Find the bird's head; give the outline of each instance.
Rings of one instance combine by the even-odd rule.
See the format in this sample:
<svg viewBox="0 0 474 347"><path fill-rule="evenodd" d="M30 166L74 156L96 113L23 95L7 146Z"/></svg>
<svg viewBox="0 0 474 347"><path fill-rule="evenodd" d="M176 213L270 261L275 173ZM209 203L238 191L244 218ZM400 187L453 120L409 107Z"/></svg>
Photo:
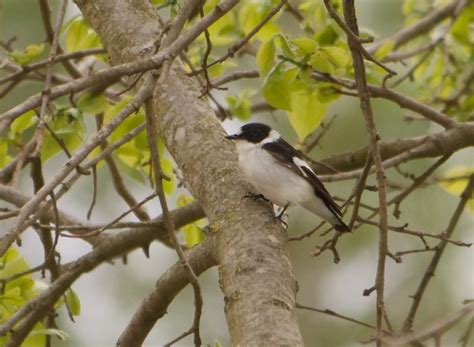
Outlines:
<svg viewBox="0 0 474 347"><path fill-rule="evenodd" d="M231 140L240 141L244 141L255 144L264 143L274 141L281 137L277 132L267 125L260 123L249 123L242 126L239 133L234 134L226 136L225 138Z"/></svg>

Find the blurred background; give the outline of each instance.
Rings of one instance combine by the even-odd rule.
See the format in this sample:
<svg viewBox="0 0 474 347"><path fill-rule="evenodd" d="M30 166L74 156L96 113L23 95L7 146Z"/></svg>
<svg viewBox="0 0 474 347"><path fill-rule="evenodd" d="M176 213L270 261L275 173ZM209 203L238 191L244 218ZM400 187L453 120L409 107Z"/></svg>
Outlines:
<svg viewBox="0 0 474 347"><path fill-rule="evenodd" d="M70 339L63 342L55 342L55 346L112 346L144 297L162 273L178 259L175 252L154 242L148 260L140 249L129 254L127 266L118 259L112 264L104 264L92 272L81 277L73 286L81 301L82 312L74 324L67 318L64 309L60 309L59 328L70 334ZM315 247L322 244L329 236L321 237L317 234L303 240L289 243L288 250L299 287L297 303L321 309L328 309L372 324L375 320L375 293L367 297L362 295L363 289L373 287L377 265L378 237L376 228L366 226L340 239L338 245L341 261L335 265L330 251L314 258ZM461 308L463 300L474 298L474 255L472 249L449 245L422 301L414 329L422 328ZM390 213L390 225L401 225L408 221L411 228L437 234L446 228L459 199L435 184L419 190L403 203L401 219L397 221ZM327 111L325 121L337 113L336 121L311 155L316 160L355 149L368 144L366 131L357 99L343 97ZM387 258L386 287L386 307L395 329L399 329L412 301L409 296L413 294L432 256L431 252L403 256L403 262L398 264ZM307 311L299 311L298 315L306 346L355 346L372 336L369 329L329 316ZM13 46L21 48L30 43L41 43L44 39L39 9L35 0L3 0L0 4L0 39L5 41L14 36L18 37ZM201 325L203 343L213 345L216 340L227 347L230 343L223 308L223 296L218 285L217 268L212 268L200 277L204 301L204 309ZM161 346L191 327L194 309L192 291L188 286L173 302L164 318L160 320L146 340L145 346ZM402 0L358 0L357 5L360 26L374 32L380 37L394 32L403 26ZM425 121L408 122L403 118L407 113L393 104L382 100L373 100L377 126L383 140L427 134L442 130ZM106 169L102 168L98 173L99 183L98 201L91 219L96 222L108 222L129 208L115 194ZM83 178L60 202L60 208L84 219L92 197L91 179ZM293 236L309 230L318 224L319 220L299 209L290 209L288 234ZM252 119L272 125L291 143L298 140L283 113L260 113ZM42 262L43 253L36 234L30 231L24 233L21 253L33 267ZM64 264L90 251L90 246L81 240L61 238L58 247ZM39 82L24 83L0 103L1 113L43 87ZM418 237L389 233L389 249L394 252L423 247ZM453 238L467 242L474 242L473 214L466 211L458 225ZM473 149L456 154L439 170L438 175L454 165L472 163ZM468 320L463 320L443 338L443 346L455 345L467 326ZM326 184L328 189L334 195L345 199L350 193L355 181ZM401 165L404 171L417 174L428 168L434 160L418 160ZM151 192L151 188L126 177L126 182L139 201ZM66 159L59 155L45 165L46 181ZM229 85L230 93L246 87L258 88L259 80L236 82ZM377 193L365 191L362 201L377 207ZM33 192L29 176L25 174L20 183L20 189L29 194ZM411 182L390 170L387 178L406 186ZM151 216L158 216L160 212L157 200L146 205ZM233 132L242 124L236 120L224 121L227 132ZM70 18L78 12L71 2L66 16ZM192 345L192 337L177 344L183 346ZM0 220L0 230L5 230L9 224ZM374 176L370 176L367 184L375 184ZM405 84L406 91L410 91L410 84ZM223 94L215 93L223 101ZM168 199L172 204L176 199L172 197ZM0 58L6 57L2 50ZM179 188L175 194L183 193Z"/></svg>

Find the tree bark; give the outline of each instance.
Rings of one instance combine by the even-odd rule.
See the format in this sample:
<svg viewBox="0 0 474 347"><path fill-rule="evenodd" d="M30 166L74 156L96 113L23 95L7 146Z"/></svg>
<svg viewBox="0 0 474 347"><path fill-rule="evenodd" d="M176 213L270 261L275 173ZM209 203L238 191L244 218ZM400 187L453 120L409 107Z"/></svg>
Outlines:
<svg viewBox="0 0 474 347"><path fill-rule="evenodd" d="M161 136L184 176L189 190L200 203L210 222L210 228L217 236L215 252L219 263L220 284L224 294L225 308L232 344L244 346L280 345L303 346L295 312L296 284L285 248L287 234L275 220L266 204L240 200L250 188L243 181L236 165L237 160L233 145L224 139L225 134L212 109L200 96L201 92L195 82L185 75L178 62L175 62L167 77L158 84L153 97L154 111ZM96 0L92 1L76 0L77 5L98 33L114 64L132 61L153 50L153 43L159 36L159 21L153 9L146 0Z"/></svg>

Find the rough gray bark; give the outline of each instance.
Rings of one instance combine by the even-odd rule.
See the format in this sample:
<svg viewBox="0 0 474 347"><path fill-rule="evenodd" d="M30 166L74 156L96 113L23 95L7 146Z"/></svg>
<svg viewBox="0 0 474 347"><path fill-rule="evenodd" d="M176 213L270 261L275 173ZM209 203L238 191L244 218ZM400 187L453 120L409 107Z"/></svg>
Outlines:
<svg viewBox="0 0 474 347"><path fill-rule="evenodd" d="M225 297L225 311L233 345L249 346L254 345L286 345L297 346L303 344L295 313L295 302L296 284L292 274L291 265L285 251L286 233L274 219L266 205L240 200L249 188L242 180L236 166L236 155L232 145L223 138L225 134L213 111L206 102L199 98L200 90L193 80L187 77L176 63L169 76L158 84L153 99L159 129L170 152L183 173L189 188L204 210L217 237L215 250L219 264L220 284ZM148 2L143 0L120 0L116 1L100 0L89 1L75 0L80 9L98 33L110 55L112 63L123 63L137 59L150 47L159 34L158 20Z"/></svg>

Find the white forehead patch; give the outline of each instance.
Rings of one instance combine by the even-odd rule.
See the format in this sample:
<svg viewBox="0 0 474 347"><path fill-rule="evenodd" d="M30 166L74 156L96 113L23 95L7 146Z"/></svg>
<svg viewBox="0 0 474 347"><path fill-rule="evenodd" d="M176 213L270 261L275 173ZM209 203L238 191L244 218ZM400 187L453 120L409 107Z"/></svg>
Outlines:
<svg viewBox="0 0 474 347"><path fill-rule="evenodd" d="M268 136L260 142L263 145L267 143L275 142L276 141L281 138L281 135L275 130L271 130Z"/></svg>

